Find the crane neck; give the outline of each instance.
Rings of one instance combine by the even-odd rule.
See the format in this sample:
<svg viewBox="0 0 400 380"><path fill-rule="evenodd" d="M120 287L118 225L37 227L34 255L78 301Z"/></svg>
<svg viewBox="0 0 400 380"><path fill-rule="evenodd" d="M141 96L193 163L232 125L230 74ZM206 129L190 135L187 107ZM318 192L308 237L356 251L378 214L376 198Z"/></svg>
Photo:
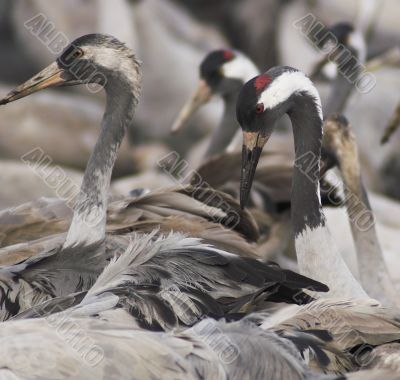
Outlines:
<svg viewBox="0 0 400 380"><path fill-rule="evenodd" d="M220 124L214 131L211 136L210 144L205 155L207 158L224 151L231 141L236 131L240 130L240 126L237 121L235 116L236 114L236 103L238 94L238 90L237 92L227 94L223 96L224 107L224 111L222 119Z"/></svg>
<svg viewBox="0 0 400 380"><path fill-rule="evenodd" d="M396 298L392 281L385 263L382 250L378 239L373 212L369 200L368 195L362 180L357 147L353 136L341 153L337 155L344 186L345 200L345 204L356 250L361 283L370 296L379 300L386 306L394 306Z"/></svg>
<svg viewBox="0 0 400 380"><path fill-rule="evenodd" d="M110 76L105 87L107 97L105 112L101 124L100 134L86 168L80 190L75 202L73 218L63 247L69 247L81 244L91 244L105 239L106 216L112 170L116 160L118 149L124 137L126 129L132 120L135 108L138 101L139 83L129 83L120 77Z"/></svg>
<svg viewBox="0 0 400 380"><path fill-rule="evenodd" d="M349 270L338 250L328 229L325 224L325 217L322 209L319 190L320 163L322 139L322 120L315 99L307 95L298 95L293 98L293 103L288 113L292 123L295 148L295 164L292 183L292 220L295 237L295 244L299 267L301 273L328 285L330 289L328 296L337 296L351 298L366 297L366 294Z"/></svg>
<svg viewBox="0 0 400 380"><path fill-rule="evenodd" d="M324 114L329 115L335 113L343 113L345 109L348 100L354 88L354 86L348 79L344 77L339 73L333 84L331 92L324 108Z"/></svg>
<svg viewBox="0 0 400 380"><path fill-rule="evenodd" d="M288 113L292 123L293 129L295 152L295 161L292 184L293 188L292 195L292 203L298 207L292 207L292 220L294 231L296 235L308 228L313 228L321 226L325 226L325 218L322 210L319 192L320 159L321 155L322 135L322 122L319 116L312 99L307 96L303 96L301 100L302 106L293 106ZM307 106L303 106L306 101Z"/></svg>
<svg viewBox="0 0 400 380"><path fill-rule="evenodd" d="M348 47L348 51L352 54L350 60L342 62L337 62L338 71L337 76L332 86L332 89L324 108L324 114L329 115L336 113L343 113L347 103L355 87L355 85L362 71L362 66L359 64L364 62L363 53L358 50Z"/></svg>

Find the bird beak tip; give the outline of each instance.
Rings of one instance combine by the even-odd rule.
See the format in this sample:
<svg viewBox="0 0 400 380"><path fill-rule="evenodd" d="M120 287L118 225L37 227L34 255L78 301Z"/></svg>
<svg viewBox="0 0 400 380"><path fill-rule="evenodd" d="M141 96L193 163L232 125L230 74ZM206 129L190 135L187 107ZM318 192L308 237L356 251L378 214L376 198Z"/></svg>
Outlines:
<svg viewBox="0 0 400 380"><path fill-rule="evenodd" d="M44 89L66 84L67 82L62 75L63 71L58 66L55 61L33 77L17 87L6 95L3 99L0 100L0 105L4 105L15 101L37 92Z"/></svg>
<svg viewBox="0 0 400 380"><path fill-rule="evenodd" d="M12 102L12 99L15 94L15 91L12 91L8 93L4 98L0 99L0 105L4 105L9 103Z"/></svg>

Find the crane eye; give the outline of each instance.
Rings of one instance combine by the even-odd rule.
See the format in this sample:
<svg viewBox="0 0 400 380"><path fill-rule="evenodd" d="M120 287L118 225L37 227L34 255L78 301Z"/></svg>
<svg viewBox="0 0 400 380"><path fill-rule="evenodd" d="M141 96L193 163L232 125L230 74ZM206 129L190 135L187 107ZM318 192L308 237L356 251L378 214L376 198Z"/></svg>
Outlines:
<svg viewBox="0 0 400 380"><path fill-rule="evenodd" d="M255 112L258 114L260 114L264 112L264 107L263 103L259 103L256 105Z"/></svg>
<svg viewBox="0 0 400 380"><path fill-rule="evenodd" d="M83 52L82 49L78 48L77 47L72 55L73 58L75 59L79 58L83 56Z"/></svg>

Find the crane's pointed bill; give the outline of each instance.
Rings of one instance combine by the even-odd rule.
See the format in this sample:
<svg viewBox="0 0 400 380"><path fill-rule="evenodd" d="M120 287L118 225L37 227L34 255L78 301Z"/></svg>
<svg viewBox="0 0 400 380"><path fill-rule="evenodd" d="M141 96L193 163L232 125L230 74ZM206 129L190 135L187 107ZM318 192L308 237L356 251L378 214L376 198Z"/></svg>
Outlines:
<svg viewBox="0 0 400 380"><path fill-rule="evenodd" d="M171 133L175 133L183 127L184 125L194 112L198 110L201 106L209 101L212 96L212 91L206 81L201 79L199 82L197 89L190 99L189 99L180 112L171 129Z"/></svg>
<svg viewBox="0 0 400 380"><path fill-rule="evenodd" d="M63 69L58 66L57 62L54 62L30 79L9 93L7 96L0 100L0 105L6 104L27 96L31 94L39 91L46 88L58 86L62 85L66 83L66 81L63 77Z"/></svg>
<svg viewBox="0 0 400 380"><path fill-rule="evenodd" d="M264 136L258 132L243 132L242 162L242 166L240 186L240 204L243 209L247 204L251 188L254 178L257 165L263 148L265 144L268 140L270 136Z"/></svg>

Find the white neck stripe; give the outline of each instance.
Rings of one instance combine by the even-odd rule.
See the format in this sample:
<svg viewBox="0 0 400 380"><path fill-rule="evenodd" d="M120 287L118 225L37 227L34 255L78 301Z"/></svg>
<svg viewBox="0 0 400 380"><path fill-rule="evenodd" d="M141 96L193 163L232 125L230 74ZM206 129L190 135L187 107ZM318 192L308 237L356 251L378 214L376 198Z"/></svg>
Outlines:
<svg viewBox="0 0 400 380"><path fill-rule="evenodd" d="M228 78L237 79L241 80L245 83L256 76L259 75L259 71L252 61L247 57L243 54L234 50L235 58L228 62L222 65L223 75Z"/></svg>
<svg viewBox="0 0 400 380"><path fill-rule="evenodd" d="M311 80L300 71L289 71L282 74L272 81L270 85L259 95L259 102L264 104L264 109L271 109L284 102L294 93L305 92L314 98L320 118L323 119L321 103L320 97L318 92Z"/></svg>

